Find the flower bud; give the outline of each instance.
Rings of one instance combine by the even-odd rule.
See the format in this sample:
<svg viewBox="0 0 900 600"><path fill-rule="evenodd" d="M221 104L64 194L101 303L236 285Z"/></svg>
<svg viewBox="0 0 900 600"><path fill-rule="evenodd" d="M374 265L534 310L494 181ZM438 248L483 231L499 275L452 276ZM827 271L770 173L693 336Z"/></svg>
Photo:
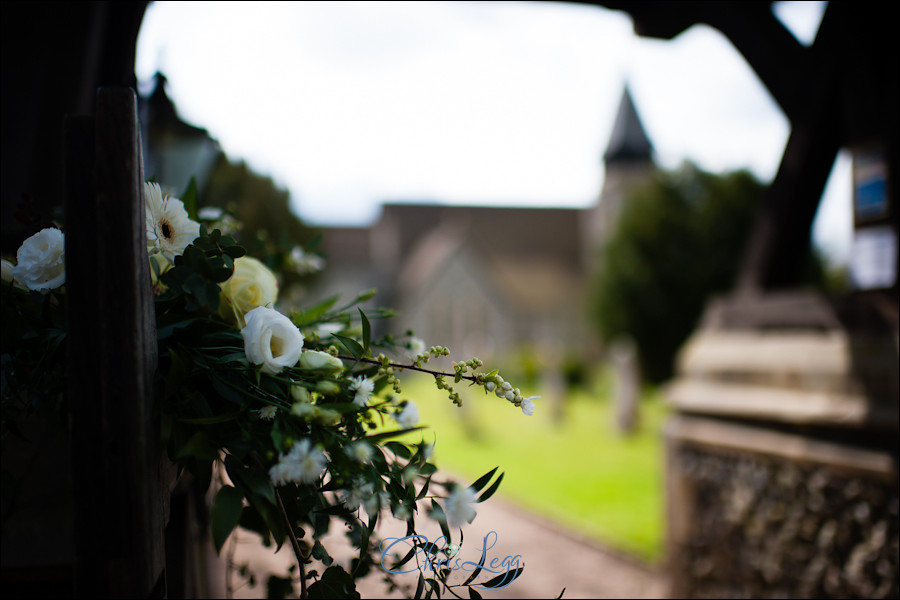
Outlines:
<svg viewBox="0 0 900 600"><path fill-rule="evenodd" d="M335 382L329 381L319 381L316 387L316 391L324 395L332 395L336 394L340 392L340 387Z"/></svg>
<svg viewBox="0 0 900 600"><path fill-rule="evenodd" d="M307 350L302 353L299 363L301 368L313 370L318 370L332 372L342 371L343 367L343 363L336 357L324 352L312 350Z"/></svg>
<svg viewBox="0 0 900 600"><path fill-rule="evenodd" d="M326 408L320 408L315 418L316 421L325 426L334 426L340 423L342 417L338 411Z"/></svg>
<svg viewBox="0 0 900 600"><path fill-rule="evenodd" d="M309 392L305 386L299 385L293 385L290 390L292 398L297 402L309 403L311 399Z"/></svg>
<svg viewBox="0 0 900 600"><path fill-rule="evenodd" d="M297 402L291 406L291 414L302 419L308 419L314 417L318 412L318 408L311 404L303 402Z"/></svg>

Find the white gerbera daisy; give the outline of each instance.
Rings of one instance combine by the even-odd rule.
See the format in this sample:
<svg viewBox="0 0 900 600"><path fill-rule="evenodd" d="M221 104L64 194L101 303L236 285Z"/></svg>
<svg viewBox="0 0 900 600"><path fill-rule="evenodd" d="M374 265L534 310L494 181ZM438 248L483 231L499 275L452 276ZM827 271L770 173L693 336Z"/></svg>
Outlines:
<svg viewBox="0 0 900 600"><path fill-rule="evenodd" d="M191 220L181 200L163 194L159 184L147 181L144 188L145 196L146 228L147 243L151 254L158 253L162 254L170 264L174 262L174 257L183 253L184 249L199 236L199 223Z"/></svg>

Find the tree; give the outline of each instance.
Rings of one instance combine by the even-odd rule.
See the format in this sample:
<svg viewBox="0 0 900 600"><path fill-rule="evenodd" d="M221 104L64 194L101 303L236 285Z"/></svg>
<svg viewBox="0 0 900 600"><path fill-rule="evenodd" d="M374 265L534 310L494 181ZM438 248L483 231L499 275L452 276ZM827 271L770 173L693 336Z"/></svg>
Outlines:
<svg viewBox="0 0 900 600"><path fill-rule="evenodd" d="M674 172L659 172L647 186L635 188L626 199L617 228L600 251L597 270L592 281L591 312L602 339L608 343L621 336L629 336L635 341L644 379L655 384L672 377L676 352L695 327L709 297L729 290L735 281L737 270L765 187L748 172L742 171L719 175L707 173L688 163ZM821 268L810 271L809 280L821 280Z"/></svg>
<svg viewBox="0 0 900 600"><path fill-rule="evenodd" d="M201 206L216 207L226 210L242 225L242 230L233 235L246 247L249 253L263 259L270 268L281 271L282 285L285 290L309 276L291 270L287 265L291 250L295 246L302 246L304 250L315 251L318 240L318 232L305 224L291 209L290 193L278 186L270 177L255 172L244 162L231 162L223 152L219 157L198 200Z"/></svg>

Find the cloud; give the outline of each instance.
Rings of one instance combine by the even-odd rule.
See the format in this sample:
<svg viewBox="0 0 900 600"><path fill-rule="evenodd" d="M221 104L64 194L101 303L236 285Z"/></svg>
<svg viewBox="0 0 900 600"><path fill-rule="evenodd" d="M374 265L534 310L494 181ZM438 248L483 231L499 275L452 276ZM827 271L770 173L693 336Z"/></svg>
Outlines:
<svg viewBox="0 0 900 600"><path fill-rule="evenodd" d="M674 167L687 158L712 171L748 167L764 180L774 176L788 132L787 122L743 59L719 32L697 26L670 42L635 38L627 15L591 6L562 3L378 2L227 3L155 2L149 6L138 48L138 75L145 80L159 67L169 77L171 94L186 120L209 129L232 157L244 159L290 189L302 218L319 223L362 223L372 218L383 199L439 199L451 202L588 206L600 192L602 159L624 82L629 80L637 107L664 167Z"/></svg>

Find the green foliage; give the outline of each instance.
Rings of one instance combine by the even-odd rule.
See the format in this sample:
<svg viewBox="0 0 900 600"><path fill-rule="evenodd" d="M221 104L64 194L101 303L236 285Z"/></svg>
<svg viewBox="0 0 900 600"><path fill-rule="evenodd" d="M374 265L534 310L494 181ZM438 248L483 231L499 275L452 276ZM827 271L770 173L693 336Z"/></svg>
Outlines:
<svg viewBox="0 0 900 600"><path fill-rule="evenodd" d="M175 257L175 265L159 275L159 279L167 289L165 296L161 301L165 302L181 297L185 299L184 311L195 312L201 309L214 313L219 307L220 284L229 279L234 271L234 260L246 254L245 250L229 236L223 236L218 229L209 234L204 226L200 227L200 236L194 242L186 247L182 255Z"/></svg>
<svg viewBox="0 0 900 600"><path fill-rule="evenodd" d="M314 249L320 238L316 231L305 225L292 210L289 192L281 188L269 177L258 174L243 162L233 163L223 152L215 165L204 188L197 198L201 206L221 208L233 217L236 231L230 232L247 250L249 254L261 258L269 268L279 272L283 288L287 288L308 278L291 270L288 266L291 248L298 245L306 249Z"/></svg>
<svg viewBox="0 0 900 600"><path fill-rule="evenodd" d="M284 315L252 292L233 322L218 312L223 283L234 277L235 261L246 253L245 247L229 235L200 226L198 236L172 261L149 249L153 279L158 364L153 411L159 418L161 440L171 461L183 472L189 472L200 490L215 489L208 522L216 550L221 551L238 526L257 533L266 545L289 545L296 559L296 571L288 578L269 578L267 588L273 598L287 595L296 581L312 597L358 597L354 582L380 563L376 526L382 515L400 519L414 535L417 515L437 518L449 545L451 534L441 501L451 507L450 522L455 522L461 510L453 495L461 490L456 483L431 479L438 469L430 460L430 444L394 439L420 429L414 402L404 399L397 374L407 368L421 372L437 383L451 376L486 388L506 384L504 400L518 407L525 399L495 372L480 373L481 361L473 359L456 363L452 374L425 368L429 359L450 352L436 345L403 364L389 357L407 353L407 343L398 344L392 335L374 336L370 319L390 316L390 311L358 308L375 293L367 290L345 305L336 298ZM65 285L46 294L30 293L17 284L4 281L2 315L3 436L18 434L17 422L37 411L65 427ZM324 544L329 530L338 522L359 552L349 571L337 565ZM475 482L479 503L494 494L503 478L496 468ZM444 569L428 582L434 593L457 586L448 582L449 571ZM199 215L193 183L186 195L191 213ZM244 282L248 288L276 277L259 268L259 280ZM440 385L455 403L459 399L450 385ZM4 520L9 487L4 473ZM279 259L262 254L268 264L280 265ZM460 502L474 504L466 495Z"/></svg>
<svg viewBox="0 0 900 600"><path fill-rule="evenodd" d="M643 375L649 382L661 382L672 376L675 353L694 329L709 296L730 290L765 188L752 175L743 171L717 177L687 164L677 172L658 173L653 182L632 192L625 200L617 229L600 252L599 265L593 281L591 311L601 337L610 343L620 336L630 336L636 343Z"/></svg>

